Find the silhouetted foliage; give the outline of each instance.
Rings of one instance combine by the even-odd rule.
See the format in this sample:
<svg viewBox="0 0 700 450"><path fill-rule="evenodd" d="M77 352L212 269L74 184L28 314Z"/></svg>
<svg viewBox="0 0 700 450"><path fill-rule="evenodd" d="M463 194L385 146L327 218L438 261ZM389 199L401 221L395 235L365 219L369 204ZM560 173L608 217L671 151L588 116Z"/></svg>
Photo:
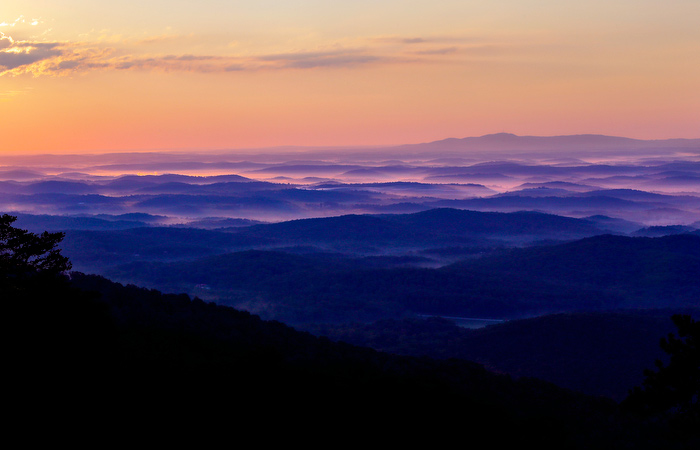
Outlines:
<svg viewBox="0 0 700 450"><path fill-rule="evenodd" d="M634 388L624 403L626 407L648 416L664 416L670 419L674 424L690 429L694 429L697 434L700 430L700 404L698 399L700 390L700 323L692 319L690 315L675 315L671 318L677 329L678 338L671 333L660 341L660 347L671 357L669 362L666 366L659 360L655 361L656 370L644 370L646 378L641 387Z"/></svg>
<svg viewBox="0 0 700 450"><path fill-rule="evenodd" d="M17 217L6 214L0 215L0 272L4 278L38 272L43 274L54 275L70 270L71 265L67 257L62 256L57 246L65 234L58 232L54 233L44 232L40 235L12 226Z"/></svg>

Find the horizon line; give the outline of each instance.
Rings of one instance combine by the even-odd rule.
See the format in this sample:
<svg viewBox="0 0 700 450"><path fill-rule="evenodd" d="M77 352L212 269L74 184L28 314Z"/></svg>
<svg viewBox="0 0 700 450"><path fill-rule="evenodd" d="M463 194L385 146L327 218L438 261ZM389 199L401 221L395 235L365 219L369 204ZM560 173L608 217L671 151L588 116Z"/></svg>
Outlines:
<svg viewBox="0 0 700 450"><path fill-rule="evenodd" d="M271 151L281 152L327 151L375 149L381 149L434 144L449 141L458 141L502 136L502 137L525 138L570 138L593 137L619 139L644 143L675 141L697 141L700 146L700 137L692 138L674 137L658 139L642 139L623 136L592 133L585 133L554 135L519 135L508 132L497 132L477 136L449 137L435 140L412 143L384 144L372 144L356 145L348 144L326 145L309 145L297 144L255 147L237 147L187 148L181 147L177 148L123 149L114 149L75 151L71 152L49 151L30 152L9 150L0 152L0 157L7 156L70 156L115 155L125 154L174 153L180 154L209 152L211 154L222 154L230 152L248 152Z"/></svg>

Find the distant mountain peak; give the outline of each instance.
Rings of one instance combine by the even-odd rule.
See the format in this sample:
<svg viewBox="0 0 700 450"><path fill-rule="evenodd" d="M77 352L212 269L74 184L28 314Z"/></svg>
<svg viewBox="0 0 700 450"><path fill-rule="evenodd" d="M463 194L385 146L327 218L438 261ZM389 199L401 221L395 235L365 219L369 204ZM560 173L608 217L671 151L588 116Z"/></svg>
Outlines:
<svg viewBox="0 0 700 450"><path fill-rule="evenodd" d="M488 134L478 137L481 139L497 139L510 138L510 139L514 138L518 138L520 136L510 133L505 132L502 132L498 133Z"/></svg>
<svg viewBox="0 0 700 450"><path fill-rule="evenodd" d="M406 145L399 148L409 148L414 151L447 152L440 156L451 155L456 151L460 152L467 151L558 151L567 150L608 152L615 151L652 150L689 148L695 150L700 149L700 139L687 139L643 140L624 137L595 134L585 134L546 136L521 136L506 132L501 132L474 137L451 138L420 144Z"/></svg>

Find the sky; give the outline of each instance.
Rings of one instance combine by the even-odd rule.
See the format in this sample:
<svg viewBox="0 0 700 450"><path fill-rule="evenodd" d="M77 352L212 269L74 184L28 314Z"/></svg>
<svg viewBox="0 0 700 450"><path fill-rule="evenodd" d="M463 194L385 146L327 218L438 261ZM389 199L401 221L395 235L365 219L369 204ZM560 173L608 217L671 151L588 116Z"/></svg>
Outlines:
<svg viewBox="0 0 700 450"><path fill-rule="evenodd" d="M69 153L168 149L199 150L292 146L353 146L406 144L503 132L527 135L605 134L643 139L700 138L700 0L429 0L255 0L162 0L109 2L101 0L0 0L0 154Z"/></svg>

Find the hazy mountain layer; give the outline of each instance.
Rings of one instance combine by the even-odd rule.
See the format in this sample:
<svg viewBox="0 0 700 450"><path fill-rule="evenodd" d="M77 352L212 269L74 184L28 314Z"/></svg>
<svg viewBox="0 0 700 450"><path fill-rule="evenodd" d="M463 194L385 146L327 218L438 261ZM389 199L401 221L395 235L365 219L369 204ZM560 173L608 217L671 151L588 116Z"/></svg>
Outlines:
<svg viewBox="0 0 700 450"><path fill-rule="evenodd" d="M6 165L0 173L0 210L19 213L92 216L136 213L166 216L160 224L191 223L196 226L202 218L245 219L272 221L380 212L407 213L443 207L499 212L533 210L580 218L597 214L634 222L644 226L689 225L700 220L700 140L647 141L595 135L545 137L519 136L505 133L474 138L450 139L431 143L372 149L294 149L298 153L270 152L225 152L217 154L171 154L159 153L25 157L0 156ZM159 173L163 175L135 175L139 173Z"/></svg>

